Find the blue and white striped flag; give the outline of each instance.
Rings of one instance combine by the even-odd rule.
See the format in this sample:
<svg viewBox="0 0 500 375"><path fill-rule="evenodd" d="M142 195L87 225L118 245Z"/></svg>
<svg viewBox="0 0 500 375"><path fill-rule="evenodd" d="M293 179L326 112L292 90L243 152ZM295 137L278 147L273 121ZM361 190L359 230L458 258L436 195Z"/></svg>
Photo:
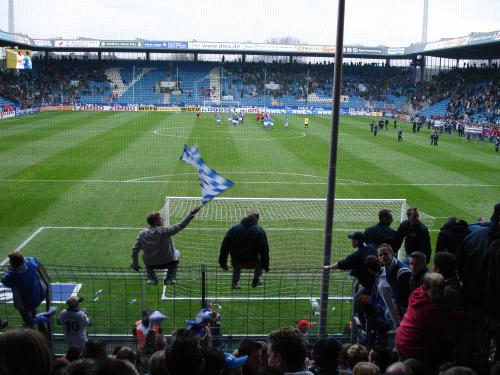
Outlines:
<svg viewBox="0 0 500 375"><path fill-rule="evenodd" d="M184 144L184 151L180 159L185 162L194 166L198 171L202 197L202 203L205 203L211 200L235 184L231 181L226 179L206 165L202 158L197 145L196 145L191 148Z"/></svg>

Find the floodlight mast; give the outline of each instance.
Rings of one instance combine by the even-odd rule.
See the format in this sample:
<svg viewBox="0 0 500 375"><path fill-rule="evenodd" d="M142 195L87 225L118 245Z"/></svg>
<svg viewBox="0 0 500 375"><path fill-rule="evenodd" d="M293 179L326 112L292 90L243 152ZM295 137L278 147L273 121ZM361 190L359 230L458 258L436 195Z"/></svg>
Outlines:
<svg viewBox="0 0 500 375"><path fill-rule="evenodd" d="M329 163L328 172L328 183L326 201L326 206L324 240L324 255L323 264L328 265L331 261L331 250L333 238L333 223L335 192L336 171L338 146L339 120L340 92L342 69L343 46L344 32L345 4L345 0L338 0L337 31L335 50L334 82L333 91L332 116ZM319 336L324 337L327 332L328 294L330 275L330 271L323 269L321 289L320 317L319 328Z"/></svg>
<svg viewBox="0 0 500 375"><path fill-rule="evenodd" d="M8 31L9 33L13 33L15 32L14 27L14 0L9 0L8 7Z"/></svg>
<svg viewBox="0 0 500 375"><path fill-rule="evenodd" d="M427 36L428 18L428 14L429 0L424 0L423 9L423 17L421 42L423 43L427 43Z"/></svg>

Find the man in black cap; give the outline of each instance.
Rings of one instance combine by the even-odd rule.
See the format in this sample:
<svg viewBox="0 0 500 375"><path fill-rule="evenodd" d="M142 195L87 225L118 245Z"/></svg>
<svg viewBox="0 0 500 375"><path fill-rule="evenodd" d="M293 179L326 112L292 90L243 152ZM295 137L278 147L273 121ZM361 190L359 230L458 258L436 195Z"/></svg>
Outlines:
<svg viewBox="0 0 500 375"><path fill-rule="evenodd" d="M365 290L362 294L369 294L375 280L374 276L369 272L364 263L365 258L370 255L377 255L376 249L370 244L366 244L364 234L361 232L354 232L347 235L347 237L351 240L352 246L356 251L344 258L332 264L323 266L324 269L330 269L351 270L350 275L356 277Z"/></svg>

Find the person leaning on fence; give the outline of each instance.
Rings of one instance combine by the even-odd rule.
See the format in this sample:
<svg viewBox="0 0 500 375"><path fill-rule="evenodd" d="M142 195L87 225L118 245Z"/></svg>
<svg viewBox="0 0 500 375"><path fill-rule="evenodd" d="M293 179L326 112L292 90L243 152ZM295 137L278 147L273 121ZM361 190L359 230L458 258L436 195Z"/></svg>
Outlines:
<svg viewBox="0 0 500 375"><path fill-rule="evenodd" d="M332 264L323 266L324 269L331 269L350 270L350 275L358 279L363 288L360 294L370 294L371 289L375 280L375 278L368 270L364 262L367 257L371 255L376 256L377 254L375 247L373 245L365 243L365 235L361 232L354 232L347 235L347 237L351 240L351 244L355 251L343 259Z"/></svg>
<svg viewBox="0 0 500 375"><path fill-rule="evenodd" d="M149 228L142 229L132 249L132 261L131 268L139 272L138 254L141 249L143 253L142 257L146 269L149 284L154 285L158 283L156 276L155 269L167 269L167 273L163 283L166 285L175 284L180 253L176 251L171 237L179 232L189 224L201 207L200 206L191 210L185 218L180 223L170 226L165 226L164 221L160 213L156 212L148 215L147 220Z"/></svg>
<svg viewBox="0 0 500 375"><path fill-rule="evenodd" d="M232 276L232 289L241 289L239 282L242 269L254 269L254 275L252 283L252 287L254 288L263 283L262 278L263 270L269 273L269 247L266 232L258 223L260 215L258 211L249 211L246 216L240 222L229 229L224 238L221 246L219 258L219 263L222 269L228 271L227 259L230 254L233 271Z"/></svg>
<svg viewBox="0 0 500 375"><path fill-rule="evenodd" d="M40 262L34 257L29 257L25 258L20 252L13 252L8 255L10 267L5 273L2 279L3 285L12 289L14 304L15 308L19 311L23 320L25 326L34 327L34 319L37 313L36 309L46 297L47 286L43 285L38 275L38 270L40 266Z"/></svg>

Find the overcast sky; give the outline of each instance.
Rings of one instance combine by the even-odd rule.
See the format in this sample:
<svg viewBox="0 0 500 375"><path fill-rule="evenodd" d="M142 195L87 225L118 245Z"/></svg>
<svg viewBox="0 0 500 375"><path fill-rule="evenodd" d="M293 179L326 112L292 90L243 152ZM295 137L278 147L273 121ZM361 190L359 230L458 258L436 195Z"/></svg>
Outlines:
<svg viewBox="0 0 500 375"><path fill-rule="evenodd" d="M269 39L289 36L310 44L335 44L337 0L309 0L305 1L283 0L185 0L181 1L161 0L15 0L15 31L26 34L34 38L51 38L62 37L66 39L81 37L104 39L136 39L187 41L191 40L206 41L263 42ZM420 41L421 37L423 0L346 0L346 12L344 44L403 46ZM435 41L445 37L458 37L474 32L500 30L500 0L429 0L428 41ZM8 0L0 0L0 29L8 31Z"/></svg>

